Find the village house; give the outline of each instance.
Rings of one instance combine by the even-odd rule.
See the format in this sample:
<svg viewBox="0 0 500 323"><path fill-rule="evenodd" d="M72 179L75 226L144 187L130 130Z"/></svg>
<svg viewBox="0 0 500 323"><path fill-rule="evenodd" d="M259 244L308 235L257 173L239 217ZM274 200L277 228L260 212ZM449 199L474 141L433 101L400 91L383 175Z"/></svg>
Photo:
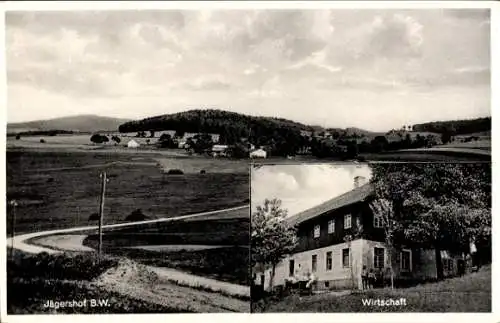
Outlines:
<svg viewBox="0 0 500 323"><path fill-rule="evenodd" d="M252 158L267 158L267 153L264 149L260 148L255 150L254 150L249 153L249 157Z"/></svg>
<svg viewBox="0 0 500 323"><path fill-rule="evenodd" d="M213 145L211 152L213 157L227 157L228 155L229 146L227 145Z"/></svg>
<svg viewBox="0 0 500 323"><path fill-rule="evenodd" d="M288 256L277 265L272 286L285 285L286 281L313 273L317 280L315 289L339 289L362 288L361 273L364 266L377 272L383 272L389 268L388 250L385 243L382 220L373 214L369 205L374 198L373 187L362 177L355 177L355 189L302 212L287 219L293 225L297 225L298 245L294 253ZM393 268L396 279L417 281L435 279L437 275L435 251L427 249L413 248L400 248L396 254ZM453 255L446 250L441 252L445 277L458 275L458 262L463 260L465 255ZM254 270L254 284L263 285L264 290L269 290L270 286L271 269L260 270L257 266ZM358 235L351 242L346 242L345 237L349 235L354 235L357 230Z"/></svg>
<svg viewBox="0 0 500 323"><path fill-rule="evenodd" d="M141 145L138 142L132 139L133 140L128 141L127 146L129 148L137 148Z"/></svg>

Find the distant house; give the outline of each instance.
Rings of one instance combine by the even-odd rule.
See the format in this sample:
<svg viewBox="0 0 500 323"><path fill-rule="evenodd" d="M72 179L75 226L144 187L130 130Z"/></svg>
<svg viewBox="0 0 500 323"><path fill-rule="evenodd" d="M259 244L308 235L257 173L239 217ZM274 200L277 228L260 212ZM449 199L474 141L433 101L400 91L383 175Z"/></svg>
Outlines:
<svg viewBox="0 0 500 323"><path fill-rule="evenodd" d="M137 148L141 145L136 141L134 140L131 140L127 143L127 147L130 148Z"/></svg>
<svg viewBox="0 0 500 323"><path fill-rule="evenodd" d="M252 158L267 158L267 152L261 148L250 152L249 157Z"/></svg>
<svg viewBox="0 0 500 323"><path fill-rule="evenodd" d="M178 141L178 148L184 149L185 148L189 148L189 144L187 144L187 141L183 139L182 139Z"/></svg>
<svg viewBox="0 0 500 323"><path fill-rule="evenodd" d="M309 137L312 136L312 131L300 130L301 136L305 137Z"/></svg>
<svg viewBox="0 0 500 323"><path fill-rule="evenodd" d="M212 156L217 157L219 156L226 157L228 153L229 146L227 145L213 145L212 150L211 148Z"/></svg>

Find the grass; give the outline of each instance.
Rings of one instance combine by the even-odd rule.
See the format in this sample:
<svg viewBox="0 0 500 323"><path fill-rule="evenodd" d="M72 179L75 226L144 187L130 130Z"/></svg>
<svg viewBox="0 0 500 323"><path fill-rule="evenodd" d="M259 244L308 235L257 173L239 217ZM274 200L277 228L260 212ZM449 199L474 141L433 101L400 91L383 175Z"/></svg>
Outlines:
<svg viewBox="0 0 500 323"><path fill-rule="evenodd" d="M154 304L102 289L94 285L91 281L105 271L117 264L117 259L113 257L106 257L99 262L95 253L67 253L55 255L40 254L33 256L24 255L18 253L15 259L7 261L7 313L12 314L51 314L55 313L76 314L91 313L96 314L115 313L174 313L180 311L175 308ZM89 306L83 307L71 307L61 308L55 311L49 308L44 308L43 304L49 300L58 301L87 300L89 303L91 299L108 301L109 306L93 307Z"/></svg>
<svg viewBox="0 0 500 323"><path fill-rule="evenodd" d="M362 292L357 292L343 296L336 296L329 294L321 294L303 297L296 295L287 296L282 299L268 298L252 304L252 311L257 312L491 312L491 266L485 266L478 273L473 273L460 277L447 279L441 282L424 284L409 288L391 290L387 289L379 289ZM369 306L363 305L362 299L392 299L397 300L402 298L406 300L406 306Z"/></svg>
<svg viewBox="0 0 500 323"><path fill-rule="evenodd" d="M417 162L464 162L487 161L491 161L491 156L484 155L472 154L468 151L461 152L459 148L454 151L427 151L424 149L416 151L392 151L381 153L364 153L359 155L368 161L379 161L402 162L406 162L410 161ZM433 148L442 147L447 148L443 146L437 146Z"/></svg>
<svg viewBox="0 0 500 323"><path fill-rule="evenodd" d="M92 225L97 223L87 221L90 215L98 211L100 184L99 172L106 170L111 180L107 184L105 207L105 220L107 224L123 222L130 213L139 208L147 215L154 217L168 217L221 209L245 204L249 194L249 175L244 173L222 173L190 174L170 176L164 175L161 168L144 164L154 160L137 155L65 152L7 151L7 200L16 199L20 205L16 208L16 221L15 228L17 234L53 229ZM78 168L82 166L100 165L115 161L138 162L138 165L120 164L91 168ZM8 210L8 235L11 230L10 226L12 210ZM190 164L190 159L183 159L184 164ZM65 170L49 170L54 168L65 168Z"/></svg>
<svg viewBox="0 0 500 323"><path fill-rule="evenodd" d="M249 217L246 218L228 219L223 218L200 221L161 223L145 225L109 231L103 236L103 250L108 253L127 257L144 264L153 266L174 268L189 272L193 274L238 284L249 285L249 249L240 246L249 246ZM162 250L158 251L153 251L128 247L144 245L167 245L170 244L190 245L194 244L209 245L224 245L225 247L204 250L188 251L183 250L175 251ZM84 240L84 245L97 249L98 238L95 234Z"/></svg>
<svg viewBox="0 0 500 323"><path fill-rule="evenodd" d="M491 145L492 147L491 139L483 139L481 140L465 142L454 142L444 145L438 147L460 148L465 148L480 149L484 150L491 151Z"/></svg>

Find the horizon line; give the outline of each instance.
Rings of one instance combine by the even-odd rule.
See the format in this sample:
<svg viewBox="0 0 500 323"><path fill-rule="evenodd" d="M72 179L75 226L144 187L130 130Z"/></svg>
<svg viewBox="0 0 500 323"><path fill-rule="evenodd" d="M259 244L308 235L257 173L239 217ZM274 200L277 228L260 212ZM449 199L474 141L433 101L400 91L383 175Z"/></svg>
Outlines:
<svg viewBox="0 0 500 323"><path fill-rule="evenodd" d="M356 128L362 130L374 132L384 132L379 130L374 130L365 127L349 126L344 127L329 125L308 124L298 120L284 117L262 115L254 115L243 113L217 108L194 108L192 109L187 109L182 111L135 118L118 117L114 116L95 114L90 113L88 114L83 113L77 114L73 114L56 117L40 119L35 119L22 121L6 122L6 126L25 123L38 122L44 122L67 118L86 117L94 117L115 119L128 120L124 122L134 121L138 121L150 118L186 112L196 110L216 110L234 113L254 117L259 117L278 118L302 124L308 127L319 127L325 129L341 129ZM416 123L417 124L422 124L434 122L444 122L479 119L484 118L492 118L492 114L474 117L467 117L443 120L439 119ZM414 125L413 123L409 122L405 125ZM389 129L386 131L394 130L394 129Z"/></svg>

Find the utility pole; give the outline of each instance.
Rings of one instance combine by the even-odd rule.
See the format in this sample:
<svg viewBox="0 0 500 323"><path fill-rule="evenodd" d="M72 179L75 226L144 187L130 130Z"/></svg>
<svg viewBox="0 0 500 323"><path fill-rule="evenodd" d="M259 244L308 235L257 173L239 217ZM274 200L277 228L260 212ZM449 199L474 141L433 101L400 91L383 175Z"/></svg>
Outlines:
<svg viewBox="0 0 500 323"><path fill-rule="evenodd" d="M105 171L100 174L101 181L102 179L101 186L100 206L99 211L99 239L98 254L100 260L102 253L102 231L103 221L104 207L105 195L106 183L108 180Z"/></svg>
<svg viewBox="0 0 500 323"><path fill-rule="evenodd" d="M11 200L10 205L12 206L11 223L11 240L12 238L10 252L11 256L11 260L14 260L14 244L15 232L16 208L18 205L17 201L15 200Z"/></svg>

